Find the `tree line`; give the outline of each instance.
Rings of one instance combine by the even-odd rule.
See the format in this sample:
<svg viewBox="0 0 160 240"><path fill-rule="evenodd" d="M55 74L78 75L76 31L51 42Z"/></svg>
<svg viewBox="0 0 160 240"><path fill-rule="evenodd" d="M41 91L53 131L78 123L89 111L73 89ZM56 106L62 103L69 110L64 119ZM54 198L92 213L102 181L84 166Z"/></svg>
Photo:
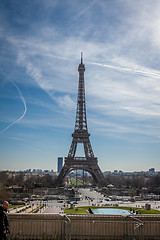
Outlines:
<svg viewBox="0 0 160 240"><path fill-rule="evenodd" d="M26 177L26 176L23 172L13 176L4 171L5 172L0 172L0 187L6 187L8 188L14 186L22 187L24 189L28 189L28 191L31 189L44 187L49 188L53 187L55 186L56 176L53 176L49 174L43 175L31 175ZM143 176L137 176L133 175L129 176L117 175L107 175L104 180L102 184L103 186L107 186L111 184L116 188L136 189L140 189L144 188L148 189L152 192L160 191L160 174L156 174L149 177Z"/></svg>

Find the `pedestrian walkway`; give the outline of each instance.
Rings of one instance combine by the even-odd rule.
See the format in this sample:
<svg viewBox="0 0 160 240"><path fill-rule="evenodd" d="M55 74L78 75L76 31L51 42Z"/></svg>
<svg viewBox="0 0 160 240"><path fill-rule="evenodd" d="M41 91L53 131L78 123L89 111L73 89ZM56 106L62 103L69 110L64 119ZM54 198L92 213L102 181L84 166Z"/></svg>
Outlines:
<svg viewBox="0 0 160 240"><path fill-rule="evenodd" d="M50 206L46 208L42 213L46 213L45 214L47 213L58 214L63 214L64 212L64 208L59 206Z"/></svg>
<svg viewBox="0 0 160 240"><path fill-rule="evenodd" d="M29 204L19 207L14 208L10 208L8 212L13 214L14 213L29 213L37 208L39 206L36 204Z"/></svg>

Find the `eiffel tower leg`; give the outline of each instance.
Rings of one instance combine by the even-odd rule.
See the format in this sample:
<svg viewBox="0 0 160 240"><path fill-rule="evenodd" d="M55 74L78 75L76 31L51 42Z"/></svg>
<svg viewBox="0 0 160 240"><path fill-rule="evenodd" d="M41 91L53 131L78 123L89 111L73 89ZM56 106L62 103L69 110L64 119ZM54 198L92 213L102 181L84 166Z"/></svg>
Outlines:
<svg viewBox="0 0 160 240"><path fill-rule="evenodd" d="M83 187L84 185L84 168L83 170Z"/></svg>
<svg viewBox="0 0 160 240"><path fill-rule="evenodd" d="M91 145L89 138L88 138L86 142L84 142L84 149L85 155L88 159L90 157L93 158L94 156L94 155Z"/></svg>
<svg viewBox="0 0 160 240"><path fill-rule="evenodd" d="M73 138L71 145L68 155L68 157L70 157L74 158L76 151L77 147L77 143L76 140L75 142Z"/></svg>
<svg viewBox="0 0 160 240"><path fill-rule="evenodd" d="M69 166L68 168L67 164L64 164L64 165L61 170L61 171L58 176L57 180L56 184L57 182L57 185L62 185L63 181L65 177L69 171Z"/></svg>
<svg viewBox="0 0 160 240"><path fill-rule="evenodd" d="M94 181L96 184L100 182L102 180L104 180L104 176L99 167L97 163L97 160L87 160L85 166L85 171L89 172L92 176Z"/></svg>

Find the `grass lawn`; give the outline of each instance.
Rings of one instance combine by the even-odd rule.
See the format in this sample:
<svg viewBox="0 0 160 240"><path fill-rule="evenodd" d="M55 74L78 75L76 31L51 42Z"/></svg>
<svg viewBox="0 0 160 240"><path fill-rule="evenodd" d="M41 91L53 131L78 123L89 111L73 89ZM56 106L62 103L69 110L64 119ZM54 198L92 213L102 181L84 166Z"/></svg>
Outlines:
<svg viewBox="0 0 160 240"><path fill-rule="evenodd" d="M72 209L71 209L67 207L64 209L64 213L67 214L89 214L86 208L85 210L83 206L82 208L80 207L76 207Z"/></svg>
<svg viewBox="0 0 160 240"><path fill-rule="evenodd" d="M9 207L9 209L13 208L17 208L25 206L23 205L9 205L8 209Z"/></svg>
<svg viewBox="0 0 160 240"><path fill-rule="evenodd" d="M160 214L160 211L156 210L146 210L142 208L126 207L105 207L89 206L85 206L83 207L76 207L72 209L69 208L65 208L64 211L65 214L89 214L88 210L89 208L93 209L100 208L111 208L122 209L131 211L130 210L130 209L135 212L137 211L139 215L140 214Z"/></svg>
<svg viewBox="0 0 160 240"><path fill-rule="evenodd" d="M70 179L70 181L72 185L76 185L76 179ZM83 185L83 183L78 180L77 181L77 185Z"/></svg>

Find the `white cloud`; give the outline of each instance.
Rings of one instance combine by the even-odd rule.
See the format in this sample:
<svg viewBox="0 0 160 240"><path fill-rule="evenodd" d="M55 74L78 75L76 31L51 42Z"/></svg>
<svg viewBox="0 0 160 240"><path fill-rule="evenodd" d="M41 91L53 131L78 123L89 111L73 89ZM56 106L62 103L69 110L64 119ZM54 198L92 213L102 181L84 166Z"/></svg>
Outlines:
<svg viewBox="0 0 160 240"><path fill-rule="evenodd" d="M74 101L73 101L69 95L64 95L66 96L58 97L57 96L56 100L59 104L61 107L69 109L67 108L72 109L74 108L74 110L76 106Z"/></svg>

